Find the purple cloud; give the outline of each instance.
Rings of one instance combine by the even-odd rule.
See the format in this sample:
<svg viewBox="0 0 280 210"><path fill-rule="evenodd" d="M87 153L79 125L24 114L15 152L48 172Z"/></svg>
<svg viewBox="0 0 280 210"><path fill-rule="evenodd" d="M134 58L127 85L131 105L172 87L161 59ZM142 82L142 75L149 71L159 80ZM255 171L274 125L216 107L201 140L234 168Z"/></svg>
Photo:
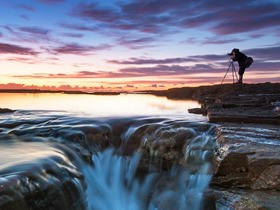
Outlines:
<svg viewBox="0 0 280 210"><path fill-rule="evenodd" d="M212 44L217 45L215 44L220 44L235 43L245 41L245 39L235 38L221 38L217 36L215 37L209 37L205 38L205 40L199 42L203 45L206 44Z"/></svg>
<svg viewBox="0 0 280 210"><path fill-rule="evenodd" d="M139 49L147 47L152 47L154 46L150 44L157 39L154 38L152 37L143 37L131 39L132 38L126 38L122 37L117 40L117 44L133 49Z"/></svg>
<svg viewBox="0 0 280 210"><path fill-rule="evenodd" d="M280 46L274 46L276 47L259 48L255 48L243 51L249 56L251 56L260 60L268 62L267 61L279 60L280 56Z"/></svg>
<svg viewBox="0 0 280 210"><path fill-rule="evenodd" d="M270 1L260 2L256 3L254 0L233 4L227 1L219 2L212 0L200 0L191 3L187 1L178 0L168 1L156 0L152 1L144 0L140 2L136 1L124 2L115 6L114 8L101 8L95 3L79 3L72 13L75 16L85 19L89 19L95 23L103 23L108 28L134 32L136 31L145 33L160 34L166 34L176 32L175 27L179 30L187 30L190 28L198 28L202 30L209 30L215 34L220 35L226 35L257 31L261 29L268 29L272 27L279 27L279 23L280 15L279 11L280 7L279 3Z"/></svg>
<svg viewBox="0 0 280 210"><path fill-rule="evenodd" d="M127 60L108 60L108 63L121 64L126 64L124 65L131 64L136 65L153 64L164 64L181 63L195 61L197 61L198 60L194 58L190 58L184 57L182 58L178 57L180 58L176 58L158 59L145 59L139 58L141 59L135 58L131 58Z"/></svg>
<svg viewBox="0 0 280 210"><path fill-rule="evenodd" d="M212 61L216 61L225 60L226 56L226 52L225 55L217 55L213 54L203 55L190 56L186 57L168 58L164 59L157 59L145 58L147 59L139 58L132 58L125 60L109 60L106 62L110 63L124 65L136 65L155 64L159 64L157 65L164 64L172 64L177 63L175 64L190 62L199 62Z"/></svg>
<svg viewBox="0 0 280 210"><path fill-rule="evenodd" d="M87 4L85 3L81 3L76 6L74 11L73 12L74 15L84 18L90 19L101 22L110 23L115 22L113 21L118 21L121 15L121 13L108 9L99 8L96 3Z"/></svg>
<svg viewBox="0 0 280 210"><path fill-rule="evenodd" d="M3 27L9 34L10 39L20 42L39 43L49 41L55 41L51 38L50 37L50 33L51 31L42 27L30 27L25 26L19 27L20 26L15 26L5 25L7 26L3 26Z"/></svg>
<svg viewBox="0 0 280 210"><path fill-rule="evenodd" d="M97 51L107 49L111 48L110 47L109 45L102 45L96 46L82 45L75 43L71 43L73 44L66 44L56 47L49 49L47 49L50 53L55 54L68 54L83 55L87 55L92 54Z"/></svg>
<svg viewBox="0 0 280 210"><path fill-rule="evenodd" d="M157 76L174 76L190 74L195 73L211 71L212 72L216 72L217 70L211 65L206 65L198 64L193 66L189 66L171 65L172 66L166 65L159 65L152 67L136 67L126 68L120 69L118 74L117 74L113 76L130 77L136 77Z"/></svg>
<svg viewBox="0 0 280 210"><path fill-rule="evenodd" d="M40 2L48 4L55 4L64 2L66 0L37 0Z"/></svg>
<svg viewBox="0 0 280 210"><path fill-rule="evenodd" d="M28 16L24 15L20 15L21 18L28 21L29 20L30 20Z"/></svg>
<svg viewBox="0 0 280 210"><path fill-rule="evenodd" d="M80 33L62 33L62 36L65 36L75 38L82 38L84 35Z"/></svg>
<svg viewBox="0 0 280 210"><path fill-rule="evenodd" d="M31 12L35 12L36 11L35 8L27 4L18 4L14 7L18 8Z"/></svg>
<svg viewBox="0 0 280 210"><path fill-rule="evenodd" d="M21 32L25 32L33 35L41 35L39 36L43 35L44 36L49 34L50 30L44 29L45 28L33 27L19 27L19 29Z"/></svg>
<svg viewBox="0 0 280 210"><path fill-rule="evenodd" d="M30 48L22 47L18 45L7 44L5 43L0 43L0 54L12 54L29 55L38 55L39 53Z"/></svg>
<svg viewBox="0 0 280 210"><path fill-rule="evenodd" d="M98 30L98 27L94 26L91 26L83 24L76 24L64 23L60 23L59 26L61 26L63 28L75 30L84 31L94 32Z"/></svg>

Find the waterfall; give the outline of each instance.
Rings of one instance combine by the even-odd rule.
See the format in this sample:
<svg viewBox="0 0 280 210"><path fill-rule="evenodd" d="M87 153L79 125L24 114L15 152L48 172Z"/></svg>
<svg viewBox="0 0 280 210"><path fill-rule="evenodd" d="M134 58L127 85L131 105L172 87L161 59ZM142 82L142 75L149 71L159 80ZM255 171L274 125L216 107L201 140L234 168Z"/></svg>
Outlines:
<svg viewBox="0 0 280 210"><path fill-rule="evenodd" d="M24 115L19 123L17 119L3 120L0 140L10 143L12 148L16 151L22 151L15 147L15 142L22 142L22 148L29 148L32 143L40 142L41 148L33 154L41 154L43 160L50 164L41 166L41 159L32 158L30 167L35 165L38 172L38 181L43 180L47 184L51 184L52 179L61 183L58 187L51 185L50 190L56 189L57 194L61 192L60 187L65 185L63 181L67 181L65 196L70 196L71 200L60 201L58 196L56 200L49 196L39 197L28 205L41 207L41 199L54 200L56 205L62 203L75 209L82 209L85 205L88 210L191 210L198 210L203 208L204 191L208 186L211 178L212 160L215 148L215 139L213 134L214 126L207 123L190 122L186 120L148 117L126 118L117 119L113 118L105 118L99 121L93 119L62 116L32 117ZM18 173L18 165L27 161L32 153L22 156L22 160L11 169L10 173ZM23 175L23 179L34 176L35 170ZM14 158L18 158L15 152L9 154ZM53 178L49 181L45 178L45 174ZM30 190L30 195L36 194L36 190ZM50 152L43 152L49 147ZM55 162L57 168L52 167ZM46 170L49 166L53 170ZM33 119L38 119L34 124ZM3 157L3 161L9 161ZM61 157L64 161L60 161Z"/></svg>
<svg viewBox="0 0 280 210"><path fill-rule="evenodd" d="M211 172L210 155L212 146L214 141L213 137L203 133L202 135L195 137L185 150L185 163L183 167L173 166L172 170L160 173L151 171L143 180L137 177L137 168L141 159L141 154L137 151L131 156L125 157L118 154L117 151L111 148L99 153L92 158L93 162L93 167L87 166L82 169L88 186L87 190L88 210L106 210L110 209L119 210L184 210L188 209L195 210L202 209L203 193L208 186L211 179Z"/></svg>

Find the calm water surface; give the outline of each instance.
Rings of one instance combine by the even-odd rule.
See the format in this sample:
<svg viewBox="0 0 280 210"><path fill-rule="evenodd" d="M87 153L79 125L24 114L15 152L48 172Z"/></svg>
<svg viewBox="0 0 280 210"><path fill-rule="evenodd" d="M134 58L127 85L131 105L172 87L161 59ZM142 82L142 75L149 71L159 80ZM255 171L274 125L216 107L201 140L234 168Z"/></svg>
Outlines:
<svg viewBox="0 0 280 210"><path fill-rule="evenodd" d="M212 156L215 150L214 125L207 123L206 117L188 113L189 108L201 107L196 101L186 100L169 100L164 97L142 94L124 94L111 96L54 94L42 93L38 94L18 93L0 93L0 108L8 108L18 110L14 113L0 114L0 209L45 209L102 210L112 209L117 210L199 210L203 208L204 191L208 186L211 178ZM174 151L174 166L163 170L163 161L167 157L171 146ZM137 179L137 170L139 165L146 170L146 175L141 179ZM176 161L182 163L181 167L177 167ZM63 188L65 193L60 193Z"/></svg>
<svg viewBox="0 0 280 210"><path fill-rule="evenodd" d="M198 102L191 100L170 100L164 97L158 97L153 95L141 94L125 94L109 96L103 95L78 95L54 93L42 93L38 94L22 93L0 93L0 108L7 108L19 110L37 110L60 111L69 113L80 116L103 117L134 116L161 116L186 117L190 119L194 119L201 120L205 118L197 115L189 114L187 110L190 108L195 108L200 107Z"/></svg>

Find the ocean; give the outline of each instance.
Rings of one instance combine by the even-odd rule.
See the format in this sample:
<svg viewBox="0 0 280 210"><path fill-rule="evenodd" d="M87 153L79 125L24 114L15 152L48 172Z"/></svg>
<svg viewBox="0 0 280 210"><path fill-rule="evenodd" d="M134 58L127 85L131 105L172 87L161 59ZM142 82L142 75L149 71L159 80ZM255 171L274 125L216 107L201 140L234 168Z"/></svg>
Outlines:
<svg viewBox="0 0 280 210"><path fill-rule="evenodd" d="M204 194L211 180L213 155L216 148L215 139L215 125L208 123L206 117L188 113L188 109L200 107L198 102L190 100L172 100L147 94L93 95L81 94L43 93L36 94L26 93L0 93L0 107L16 110L15 112L0 114L0 209L78 209L101 210L113 209L118 210L162 210L205 209Z"/></svg>

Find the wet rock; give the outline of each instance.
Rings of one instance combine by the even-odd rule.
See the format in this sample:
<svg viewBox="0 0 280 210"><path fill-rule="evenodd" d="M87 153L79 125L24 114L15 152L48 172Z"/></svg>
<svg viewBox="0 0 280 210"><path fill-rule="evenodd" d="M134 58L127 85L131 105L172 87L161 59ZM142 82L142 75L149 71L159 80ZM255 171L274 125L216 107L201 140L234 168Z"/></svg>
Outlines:
<svg viewBox="0 0 280 210"><path fill-rule="evenodd" d="M4 161L0 161L0 209L3 210L47 209L68 209L75 210L86 209L85 193L86 187L83 176L75 166L70 161L64 153L52 147L48 147L43 144L40 147L40 143L17 143L11 148L12 141L8 144L1 144L1 159L6 158ZM13 154L12 151L22 151L18 154ZM39 150L43 148L45 150Z"/></svg>
<svg viewBox="0 0 280 210"><path fill-rule="evenodd" d="M3 113L11 113L16 111L14 110L13 110L6 108L0 108L0 114Z"/></svg>
<svg viewBox="0 0 280 210"><path fill-rule="evenodd" d="M280 209L280 205L279 200L280 192L268 191L254 191L250 190L230 189L213 189L207 191L206 195L205 204L205 209L235 209L258 210L264 210L268 209L272 210L276 210Z"/></svg>
<svg viewBox="0 0 280 210"><path fill-rule="evenodd" d="M180 165L185 164L186 149L191 149L195 152L199 152L202 146L205 151L205 157L209 153L208 161L212 160L212 156L215 145L210 139L207 145L207 139L201 134L208 132L213 132L215 126L207 123L192 123L168 121L164 123L152 123L146 124L137 128L127 141L122 144L122 150L125 155L129 155L138 150L140 150L142 154L139 169L144 172L150 170L159 171L163 170L166 171L171 169L174 164L178 164ZM192 143L192 149L187 147ZM194 157L189 157L190 159Z"/></svg>
<svg viewBox="0 0 280 210"><path fill-rule="evenodd" d="M191 108L193 109L188 109L189 114L190 113L197 114L207 115L207 110L203 108Z"/></svg>
<svg viewBox="0 0 280 210"><path fill-rule="evenodd" d="M218 127L218 142L219 148L218 153L219 155L217 161L218 167L212 183L215 185L226 187L234 187L258 190L280 190L279 180L280 174L280 126L276 125L265 125L259 124L256 128L254 124L245 124L226 123Z"/></svg>
<svg viewBox="0 0 280 210"><path fill-rule="evenodd" d="M279 95L249 95L251 96L245 95L247 96L236 96L232 98L217 98L213 103L209 104L204 104L207 110L208 116L210 122L233 122L254 123L277 124L280 124L280 115L277 109L277 105L274 105L275 101L279 98Z"/></svg>
<svg viewBox="0 0 280 210"><path fill-rule="evenodd" d="M81 189L79 189L81 184L82 179L81 176L76 177L66 171L55 171L49 168L52 166L46 166L45 169L47 171L47 175L44 178L43 174L38 174L38 170L34 169L29 172L18 172L14 175L5 176L0 179L0 206L1 210L8 210L13 209L13 210L36 209L85 209L86 205L85 198ZM33 173L37 175L35 177Z"/></svg>
<svg viewBox="0 0 280 210"><path fill-rule="evenodd" d="M199 109L200 108L188 110L192 113L205 114L205 108L210 122L233 122L256 123L276 124L280 124L280 83L261 83L259 84L228 84L208 86L192 87L175 88L164 91L155 91L150 93L157 95L165 96L171 99L193 99L198 100L201 104L201 113Z"/></svg>

